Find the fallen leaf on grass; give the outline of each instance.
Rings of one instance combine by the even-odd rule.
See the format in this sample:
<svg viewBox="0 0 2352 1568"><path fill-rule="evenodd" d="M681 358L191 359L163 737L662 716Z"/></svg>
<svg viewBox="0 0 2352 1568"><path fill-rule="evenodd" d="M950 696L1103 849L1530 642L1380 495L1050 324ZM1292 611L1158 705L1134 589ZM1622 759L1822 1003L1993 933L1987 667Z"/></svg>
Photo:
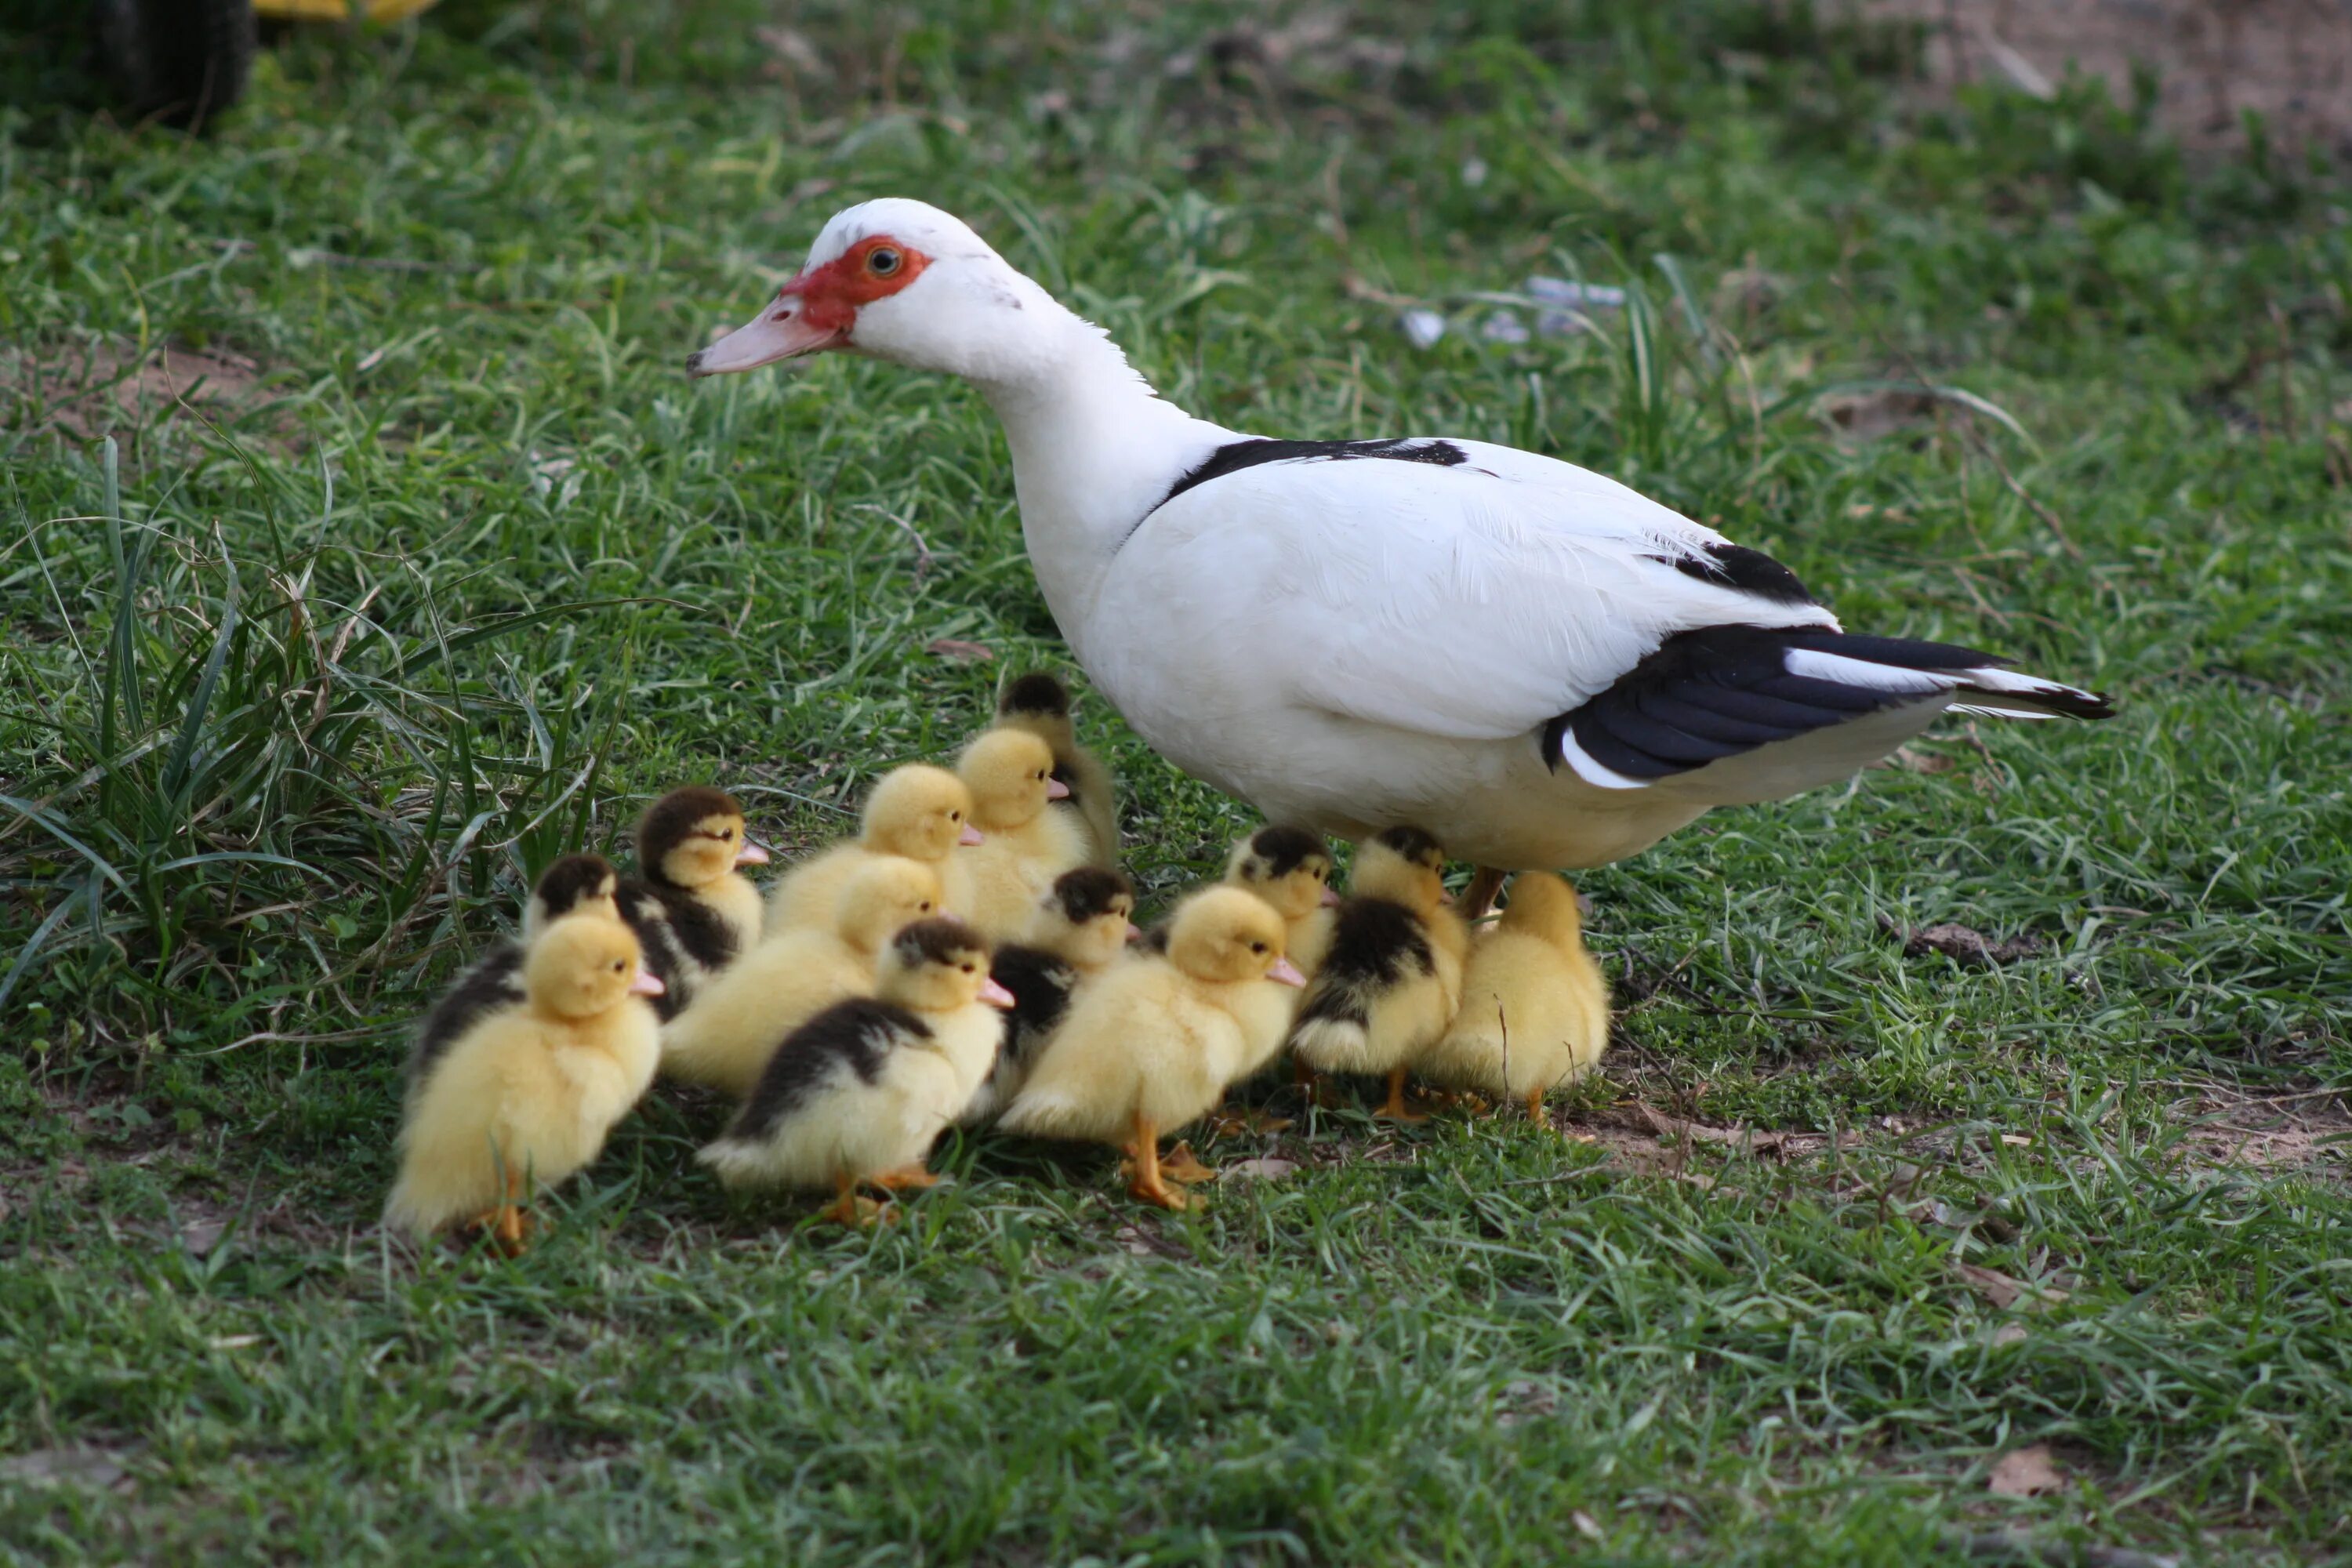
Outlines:
<svg viewBox="0 0 2352 1568"><path fill-rule="evenodd" d="M925 650L936 656L964 663L990 661L995 658L993 650L983 644L950 638L939 638L928 644Z"/></svg>
<svg viewBox="0 0 2352 1568"><path fill-rule="evenodd" d="M261 1342L261 1336L255 1334L237 1334L211 1338L207 1342L209 1350L221 1351L247 1348Z"/></svg>
<svg viewBox="0 0 2352 1568"><path fill-rule="evenodd" d="M110 1456L99 1449L66 1447L36 1450L0 1461L0 1479L37 1484L62 1484L108 1488L125 1478L126 1472Z"/></svg>
<svg viewBox="0 0 2352 1568"><path fill-rule="evenodd" d="M1603 1539L1603 1531L1594 1520L1583 1510L1571 1510L1570 1521L1575 1529L1588 1539L1597 1541Z"/></svg>
<svg viewBox="0 0 2352 1568"><path fill-rule="evenodd" d="M2066 1482L2054 1465L2051 1452L2047 1445L2037 1445L2005 1455L1995 1464L1989 1479L1989 1489L1994 1495L2026 1498L2063 1489Z"/></svg>
<svg viewBox="0 0 2352 1568"><path fill-rule="evenodd" d="M2055 1288L2032 1286L1997 1270L1954 1260L1951 1266L1955 1273L1997 1309L2007 1310L2023 1300L2030 1310L2043 1310L2066 1301L2068 1292Z"/></svg>
<svg viewBox="0 0 2352 1568"><path fill-rule="evenodd" d="M181 1227L179 1237L183 1248L192 1257L206 1258L218 1244L226 1228L226 1222L215 1219L197 1219Z"/></svg>
<svg viewBox="0 0 2352 1568"><path fill-rule="evenodd" d="M1715 1142L1746 1148L1759 1155L1781 1152L1790 1136L1787 1132L1756 1130L1741 1127L1727 1128L1715 1127L1667 1115L1643 1102L1636 1107L1656 1133L1694 1141Z"/></svg>
<svg viewBox="0 0 2352 1568"><path fill-rule="evenodd" d="M1898 748L1894 753L1868 765L1873 768L1906 771L1926 774L1937 774L1948 772L1957 765L1956 760L1949 756L1924 751L1908 745Z"/></svg>
<svg viewBox="0 0 2352 1568"><path fill-rule="evenodd" d="M1962 963L1976 965L1999 965L2037 954L2043 945L2039 938L2028 934L1995 941L1970 928L1948 922L1915 930L1905 935L1905 953L1916 958L1933 951Z"/></svg>
<svg viewBox="0 0 2352 1568"><path fill-rule="evenodd" d="M1300 1168L1297 1162L1271 1156L1243 1160L1225 1165L1220 1173L1220 1179L1246 1177L1276 1181L1293 1173Z"/></svg>
<svg viewBox="0 0 2352 1568"><path fill-rule="evenodd" d="M1997 1347L2021 1342L2028 1338L2028 1332L2022 1325L2010 1321L2000 1326L1991 1338L1991 1343Z"/></svg>

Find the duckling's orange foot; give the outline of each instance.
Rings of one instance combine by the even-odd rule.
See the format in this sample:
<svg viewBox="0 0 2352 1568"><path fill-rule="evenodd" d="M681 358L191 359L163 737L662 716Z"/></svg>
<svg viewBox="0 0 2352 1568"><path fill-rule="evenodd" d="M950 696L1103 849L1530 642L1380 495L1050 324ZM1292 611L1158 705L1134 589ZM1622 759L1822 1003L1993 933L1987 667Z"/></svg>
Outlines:
<svg viewBox="0 0 2352 1568"><path fill-rule="evenodd" d="M911 1165L878 1173L869 1178L872 1184L884 1190L893 1192L910 1189L926 1189L938 1185L942 1179L920 1165Z"/></svg>
<svg viewBox="0 0 2352 1568"><path fill-rule="evenodd" d="M814 1217L817 1221L835 1223L850 1228L861 1229L868 1228L885 1216L886 1212L881 1203L853 1194L845 1194L818 1212Z"/></svg>
<svg viewBox="0 0 2352 1568"><path fill-rule="evenodd" d="M1189 1142L1181 1142L1160 1161L1161 1175L1180 1183L1195 1183L1215 1180L1216 1171L1201 1163L1190 1147Z"/></svg>
<svg viewBox="0 0 2352 1568"><path fill-rule="evenodd" d="M1410 1109L1406 1100L1407 1070L1399 1068L1389 1075L1387 1098L1383 1105L1373 1112L1375 1118L1402 1123L1413 1123L1426 1121L1426 1114Z"/></svg>
<svg viewBox="0 0 2352 1568"><path fill-rule="evenodd" d="M1130 1180L1128 1189L1130 1195L1139 1200L1171 1211L1183 1211L1191 1205L1191 1195L1181 1188L1171 1186L1156 1177L1148 1179L1139 1174Z"/></svg>
<svg viewBox="0 0 2352 1568"><path fill-rule="evenodd" d="M502 1204L498 1207L481 1214L472 1223L482 1231L495 1250L508 1258L518 1258L529 1250L531 1236L536 1228L534 1217L519 1206L511 1204Z"/></svg>
<svg viewBox="0 0 2352 1568"><path fill-rule="evenodd" d="M1254 1131L1249 1113L1221 1110L1207 1117L1203 1124L1206 1136L1218 1139L1245 1136Z"/></svg>

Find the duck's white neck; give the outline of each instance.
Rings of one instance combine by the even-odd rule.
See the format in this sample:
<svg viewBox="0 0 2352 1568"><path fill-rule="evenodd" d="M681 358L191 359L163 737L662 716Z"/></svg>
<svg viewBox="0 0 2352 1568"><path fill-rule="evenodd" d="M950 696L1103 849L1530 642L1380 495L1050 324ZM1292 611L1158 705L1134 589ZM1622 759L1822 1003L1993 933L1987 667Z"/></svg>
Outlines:
<svg viewBox="0 0 2352 1568"><path fill-rule="evenodd" d="M1160 400L1102 331L1055 303L1034 330L1051 335L1051 349L1024 374L1001 379L975 379L1003 424L1008 437L1027 554L1055 620L1083 662L1088 614L1101 574L1134 526L1166 493L1176 479L1235 435Z"/></svg>

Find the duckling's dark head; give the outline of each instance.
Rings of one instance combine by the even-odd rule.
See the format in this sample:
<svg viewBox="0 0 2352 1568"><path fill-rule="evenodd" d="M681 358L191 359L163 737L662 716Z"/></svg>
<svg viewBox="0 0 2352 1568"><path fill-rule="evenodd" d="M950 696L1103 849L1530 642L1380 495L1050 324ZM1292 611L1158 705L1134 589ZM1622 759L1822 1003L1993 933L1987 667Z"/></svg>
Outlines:
<svg viewBox="0 0 2352 1568"><path fill-rule="evenodd" d="M603 858L590 853L562 856L549 865L536 881L524 920L526 935L532 935L553 921L573 913L595 913L616 921L619 917L614 899L617 879L614 867Z"/></svg>
<svg viewBox="0 0 2352 1568"><path fill-rule="evenodd" d="M1067 719L1071 709L1071 695L1062 681L1049 673L1033 672L1018 677L1004 689L998 705L1000 715Z"/></svg>
<svg viewBox="0 0 2352 1568"><path fill-rule="evenodd" d="M723 791L707 786L688 786L669 792L648 807L639 824L635 841L641 875L676 887L692 889L710 885L740 866L766 863L767 851L747 840L743 811L734 797Z"/></svg>

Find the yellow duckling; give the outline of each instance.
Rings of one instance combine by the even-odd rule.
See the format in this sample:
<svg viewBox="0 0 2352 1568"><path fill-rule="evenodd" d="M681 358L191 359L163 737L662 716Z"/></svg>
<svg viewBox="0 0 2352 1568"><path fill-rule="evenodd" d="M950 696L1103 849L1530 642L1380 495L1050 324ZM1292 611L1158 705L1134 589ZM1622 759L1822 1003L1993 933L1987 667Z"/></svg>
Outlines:
<svg viewBox="0 0 2352 1568"><path fill-rule="evenodd" d="M975 823L986 840L964 853L973 881L972 904L963 914L991 941L1013 940L1026 928L1034 907L1059 875L1087 862L1087 831L1072 815L1049 809L1052 802L1067 797L1068 789L1053 777L1054 757L1047 742L1023 730L995 729L984 732L961 753L956 772L972 793Z"/></svg>
<svg viewBox="0 0 2352 1568"><path fill-rule="evenodd" d="M1236 843L1228 860L1224 880L1253 892L1274 907L1285 921L1288 933L1286 956L1311 981L1330 944L1340 897L1328 884L1335 863L1322 837L1307 829L1269 825Z"/></svg>
<svg viewBox="0 0 2352 1568"><path fill-rule="evenodd" d="M925 862L892 856L873 856L854 866L836 894L833 921L826 927L796 926L768 939L712 982L694 1004L671 1020L663 1029L661 1069L667 1076L745 1096L751 1093L781 1040L816 1014L845 998L874 994L880 952L894 934L906 926L940 914L941 893L939 874Z"/></svg>
<svg viewBox="0 0 2352 1568"><path fill-rule="evenodd" d="M1421 1120L1403 1101L1409 1066L1449 1026L1461 997L1468 929L1446 905L1444 853L1433 838L1415 827L1385 829L1360 847L1348 896L1337 910L1331 944L1301 1006L1290 1044L1304 1083L1316 1073L1344 1072L1387 1076L1388 1098L1377 1114L1395 1121Z"/></svg>
<svg viewBox="0 0 2352 1568"><path fill-rule="evenodd" d="M386 1205L385 1222L423 1236L462 1219L479 1219L509 1251L522 1247L527 1181L544 1187L565 1180L595 1160L610 1130L644 1093L656 1068L657 1021L644 998L660 995L662 983L641 967L640 943L625 925L590 913L554 921L530 949L524 965L525 1005L487 1015L438 1055L413 1090L400 1140L401 1171Z"/></svg>
<svg viewBox="0 0 2352 1568"><path fill-rule="evenodd" d="M968 917L972 902L971 873L958 847L979 846L982 837L972 823L974 805L971 792L955 773L930 765L914 764L895 769L877 782L868 795L857 838L835 845L796 865L773 887L768 904L769 931L829 924L842 884L863 861L881 855L912 858L932 867L941 882L943 913Z"/></svg>
<svg viewBox="0 0 2352 1568"><path fill-rule="evenodd" d="M999 701L998 727L1028 731L1048 742L1055 758L1054 776L1069 793L1055 808L1076 815L1087 828L1087 863L1108 870L1117 868L1119 846L1115 790L1108 768L1076 739L1070 692L1059 679L1048 674L1031 672L1009 684Z"/></svg>
<svg viewBox="0 0 2352 1568"><path fill-rule="evenodd" d="M1499 921L1475 941L1465 973L1461 1006L1449 1028L1415 1063L1416 1071L1438 1083L1523 1100L1532 1121L1543 1121L1545 1095L1592 1068L1607 1047L1611 1016L1609 985L1600 965L1585 948L1577 893L1568 881L1549 873L1522 872L1511 884L1508 903Z"/></svg>
<svg viewBox="0 0 2352 1568"><path fill-rule="evenodd" d="M1284 922L1267 904L1241 889L1220 887L1194 894L1176 911L1165 957L1146 953L1111 968L1079 992L1001 1120L1006 1131L1045 1137L1097 1142L1126 1149L1133 1162L1132 1195L1170 1209L1186 1207L1187 1195L1163 1180L1158 1145L1160 1133L1192 1121L1212 1107L1244 1065L1276 1049L1292 1011L1283 989L1304 980L1283 955Z"/></svg>
<svg viewBox="0 0 2352 1568"><path fill-rule="evenodd" d="M637 876L622 880L615 894L621 915L640 939L646 968L666 984L656 1010L666 1019L691 1001L700 986L761 938L761 896L739 868L768 863L769 853L748 838L743 812L732 795L714 788L689 786L667 793L647 808L636 829Z"/></svg>
<svg viewBox="0 0 2352 1568"><path fill-rule="evenodd" d="M999 1047L1009 994L990 977L987 944L961 921L933 918L899 931L884 951L877 995L845 1000L820 1013L782 1040L728 1131L698 1156L729 1185L772 1184L836 1193L824 1215L855 1225L869 1217L856 1194L860 1182L892 1190L935 1184L924 1163L932 1142L961 1113L989 1071Z"/></svg>
<svg viewBox="0 0 2352 1568"><path fill-rule="evenodd" d="M500 940L454 981L425 1016L413 1045L406 1073L411 1092L450 1046L488 1013L522 1006L527 997L522 973L526 950L553 921L570 913L583 913L616 921L620 919L614 900L617 878L613 867L601 857L583 854L561 857L543 871L525 906L520 941Z"/></svg>
<svg viewBox="0 0 2352 1568"><path fill-rule="evenodd" d="M1063 873L1035 907L1023 942L996 949L992 974L1013 995L1006 1042L995 1068L962 1119L970 1125L992 1118L1018 1090L1028 1067L1062 1019L1076 989L1123 958L1139 934L1131 921L1135 897L1126 877L1089 865Z"/></svg>

